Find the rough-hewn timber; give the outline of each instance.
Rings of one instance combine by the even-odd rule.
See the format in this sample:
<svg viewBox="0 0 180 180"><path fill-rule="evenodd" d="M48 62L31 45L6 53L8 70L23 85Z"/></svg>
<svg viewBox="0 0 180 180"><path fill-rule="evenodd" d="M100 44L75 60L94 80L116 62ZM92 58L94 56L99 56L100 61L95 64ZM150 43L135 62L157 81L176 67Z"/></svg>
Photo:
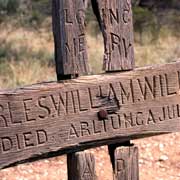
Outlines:
<svg viewBox="0 0 180 180"><path fill-rule="evenodd" d="M104 38L105 49L104 56L104 70L109 71L132 70L134 66L134 51L133 47L134 42L133 37L133 30L132 15L131 0L91 0L92 2L93 8L99 22Z"/></svg>
<svg viewBox="0 0 180 180"><path fill-rule="evenodd" d="M162 133L166 133L180 131L180 62L175 63L138 69L130 72L116 73L83 77L73 80L62 81L61 83L47 83L39 84L15 90L4 91L0 91L0 166L1 168L12 163L49 152L60 150L64 152L67 148L72 151L102 144L106 144L118 141L125 141L131 139L144 137ZM99 119L98 114L102 109L108 112L107 118L103 119Z"/></svg>
<svg viewBox="0 0 180 180"><path fill-rule="evenodd" d="M55 52L56 68L57 76L59 80L68 78L75 77L81 74L89 74L89 69L87 61L87 53L85 33L85 12L87 4L87 1L81 0L67 0L52 0L52 9L53 23L53 27L55 47Z"/></svg>
<svg viewBox="0 0 180 180"><path fill-rule="evenodd" d="M96 180L97 178L95 168L95 158L93 154L92 153L84 152L76 152L78 153L68 154L67 156L68 174L68 180Z"/></svg>
<svg viewBox="0 0 180 180"><path fill-rule="evenodd" d="M121 147L120 147L115 150L115 155L114 153L115 159L114 157L115 165L114 176L114 180L139 180L139 173L138 156L138 148L135 146L123 146Z"/></svg>

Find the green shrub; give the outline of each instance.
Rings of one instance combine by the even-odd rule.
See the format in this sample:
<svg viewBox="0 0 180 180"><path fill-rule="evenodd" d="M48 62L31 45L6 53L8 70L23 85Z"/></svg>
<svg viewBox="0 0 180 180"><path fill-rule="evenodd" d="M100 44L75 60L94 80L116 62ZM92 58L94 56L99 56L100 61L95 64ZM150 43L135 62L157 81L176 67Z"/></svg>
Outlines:
<svg viewBox="0 0 180 180"><path fill-rule="evenodd" d="M51 15L51 0L31 0L32 6L33 9L40 12L42 15Z"/></svg>
<svg viewBox="0 0 180 180"><path fill-rule="evenodd" d="M148 41L150 41L157 40L159 35L160 29L160 22L159 24L158 18L153 11L148 10L150 9L139 7L138 6L133 8L134 26L135 32L139 33L140 39L140 43L143 43L143 35L148 35L149 39Z"/></svg>
<svg viewBox="0 0 180 180"><path fill-rule="evenodd" d="M20 4L20 0L0 0L0 14L12 14L16 13L18 9Z"/></svg>

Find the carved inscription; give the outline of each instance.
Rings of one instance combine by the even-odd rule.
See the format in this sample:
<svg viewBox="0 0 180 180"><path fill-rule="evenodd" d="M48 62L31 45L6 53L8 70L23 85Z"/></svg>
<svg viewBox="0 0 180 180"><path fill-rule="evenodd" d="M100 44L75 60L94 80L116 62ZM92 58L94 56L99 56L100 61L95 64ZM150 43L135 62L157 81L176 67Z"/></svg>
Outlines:
<svg viewBox="0 0 180 180"><path fill-rule="evenodd" d="M138 180L139 178L139 174L137 173L139 168L138 165L138 148L133 145L128 147L123 146L125 147L122 146L116 149L114 154L115 160L114 159L115 164L114 173L114 179L121 179Z"/></svg>
<svg viewBox="0 0 180 180"><path fill-rule="evenodd" d="M85 163L84 171L82 175L82 179L92 180L91 179L93 178L93 173L91 172L92 170L91 171L91 166L88 162L86 165Z"/></svg>
<svg viewBox="0 0 180 180"><path fill-rule="evenodd" d="M79 153L70 154L69 153L67 157L68 167L68 179L71 180L95 180L97 179L96 175L95 166L95 160L94 156L90 153L84 152L77 152Z"/></svg>
<svg viewBox="0 0 180 180"><path fill-rule="evenodd" d="M116 162L116 168L115 166L116 170L115 174L116 172L116 177L120 177L119 178L123 177L123 179L126 179L124 177L126 177L127 169L127 161L126 163L127 159L123 160L125 159L117 159Z"/></svg>
<svg viewBox="0 0 180 180"><path fill-rule="evenodd" d="M156 75L141 77L134 79L128 79L125 81L116 81L103 84L95 85L91 87L84 87L81 89L77 89L55 92L52 94L46 94L42 96L36 97L31 97L25 98L21 101L16 101L0 102L0 127L9 127L17 125L21 125L25 123L33 123L40 120L45 120L49 118L63 117L66 115L71 115L81 113L89 112L94 109L106 107L110 112L114 107L116 111L124 105L131 105L148 101L158 100L161 98L176 95L179 93L179 70L178 72L174 72ZM136 115L141 117L141 111ZM131 116L126 114L125 116Z"/></svg>
<svg viewBox="0 0 180 180"><path fill-rule="evenodd" d="M104 56L104 70L109 71L126 70L133 69L134 65L134 60L133 39L133 27L132 18L131 1L129 0L120 0L122 1L116 0L107 1L105 0L96 0L98 8L94 5L94 10L100 23L102 32L103 32L104 38L105 49ZM97 15L100 14L100 17Z"/></svg>
<svg viewBox="0 0 180 180"><path fill-rule="evenodd" d="M13 154L15 154L19 157L18 160L23 160L37 154L41 154L68 148L87 146L89 141L92 146L100 145L105 138L108 142L115 138L133 138L140 138L145 136L149 136L161 133L166 133L180 130L180 63L176 63L152 68L144 68L130 72L109 74L96 76L85 77L61 83L49 83L42 85L37 85L13 91L0 91L0 168L17 161ZM98 113L103 108L108 114L107 118L99 120Z"/></svg>
<svg viewBox="0 0 180 180"><path fill-rule="evenodd" d="M3 154L4 154L16 151L20 151L24 150L28 148L37 147L46 144L47 140L48 142L47 132L44 130L38 130L34 131L30 131L19 133L9 136L0 137L0 153Z"/></svg>
<svg viewBox="0 0 180 180"><path fill-rule="evenodd" d="M120 132L125 130L126 129L131 129L136 128L147 127L150 125L161 124L166 121L170 123L172 119L172 121L176 119L179 119L179 124L180 122L180 104L173 104L169 106L157 107L146 110L148 111L141 110L143 111L130 112L132 111L125 110L125 112L121 111L115 114L111 115L109 115L108 120L97 121L97 120L88 121L84 121L77 123L72 123L70 126L69 132L68 139L80 138L85 137L90 137L102 134L105 134L109 132Z"/></svg>
<svg viewBox="0 0 180 180"><path fill-rule="evenodd" d="M74 3L74 0L54 0L52 1L53 5L53 27L55 46L55 55L57 70L58 78L61 79L63 75L70 75L87 74L89 70L87 60L86 44L85 33L85 12L86 8L85 1L83 0L76 0L76 3Z"/></svg>

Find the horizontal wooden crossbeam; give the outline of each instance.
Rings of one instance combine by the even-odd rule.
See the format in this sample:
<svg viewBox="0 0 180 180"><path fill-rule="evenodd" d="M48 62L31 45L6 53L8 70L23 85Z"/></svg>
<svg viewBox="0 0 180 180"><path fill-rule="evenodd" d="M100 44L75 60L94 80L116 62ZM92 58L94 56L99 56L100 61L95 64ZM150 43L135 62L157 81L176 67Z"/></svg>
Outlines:
<svg viewBox="0 0 180 180"><path fill-rule="evenodd" d="M4 91L0 91L0 169L16 162L35 157L51 152L59 151L65 153L72 151L76 151L80 149L84 149L114 142L121 142L137 138L141 138L158 134L180 131L180 62L150 67L140 68L130 72L114 73L90 76L83 77L73 80L69 80L58 83L53 82L38 84L14 90Z"/></svg>

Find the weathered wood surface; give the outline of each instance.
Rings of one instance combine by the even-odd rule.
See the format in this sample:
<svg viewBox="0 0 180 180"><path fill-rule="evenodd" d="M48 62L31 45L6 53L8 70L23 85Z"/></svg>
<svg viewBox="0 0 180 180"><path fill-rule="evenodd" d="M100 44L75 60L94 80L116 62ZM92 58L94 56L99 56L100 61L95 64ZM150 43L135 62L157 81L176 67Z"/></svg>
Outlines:
<svg viewBox="0 0 180 180"><path fill-rule="evenodd" d="M87 1L81 0L52 0L52 8L53 24L53 28L55 47L55 51L56 69L58 80L65 79L77 76L81 74L89 74L89 69L87 61L87 51L85 33L85 12L87 5Z"/></svg>
<svg viewBox="0 0 180 180"><path fill-rule="evenodd" d="M93 154L92 153L84 152L76 152L78 153L68 154L67 158L68 172L68 180L96 180L97 178L95 168L95 158Z"/></svg>
<svg viewBox="0 0 180 180"><path fill-rule="evenodd" d="M73 80L62 81L61 83L49 83L39 84L15 90L4 91L0 91L0 166L1 168L15 162L26 159L46 153L60 150L62 152L72 151L85 148L92 147L119 141L121 142L132 139L164 133L180 131L180 62L175 63L138 69L130 72L116 73L83 77ZM101 119L98 115L100 110L107 111L108 115L106 119Z"/></svg>
<svg viewBox="0 0 180 180"><path fill-rule="evenodd" d="M131 0L91 0L93 8L99 22L102 32L103 32L105 48L104 57L104 70L108 71L129 70L133 69L134 67L134 51L133 47L134 42L133 37L133 28L132 15Z"/></svg>
<svg viewBox="0 0 180 180"><path fill-rule="evenodd" d="M114 174L114 180L139 180L139 173L138 156L138 147L134 146L123 146L116 149L115 152L114 156L115 156L114 160L115 165Z"/></svg>

